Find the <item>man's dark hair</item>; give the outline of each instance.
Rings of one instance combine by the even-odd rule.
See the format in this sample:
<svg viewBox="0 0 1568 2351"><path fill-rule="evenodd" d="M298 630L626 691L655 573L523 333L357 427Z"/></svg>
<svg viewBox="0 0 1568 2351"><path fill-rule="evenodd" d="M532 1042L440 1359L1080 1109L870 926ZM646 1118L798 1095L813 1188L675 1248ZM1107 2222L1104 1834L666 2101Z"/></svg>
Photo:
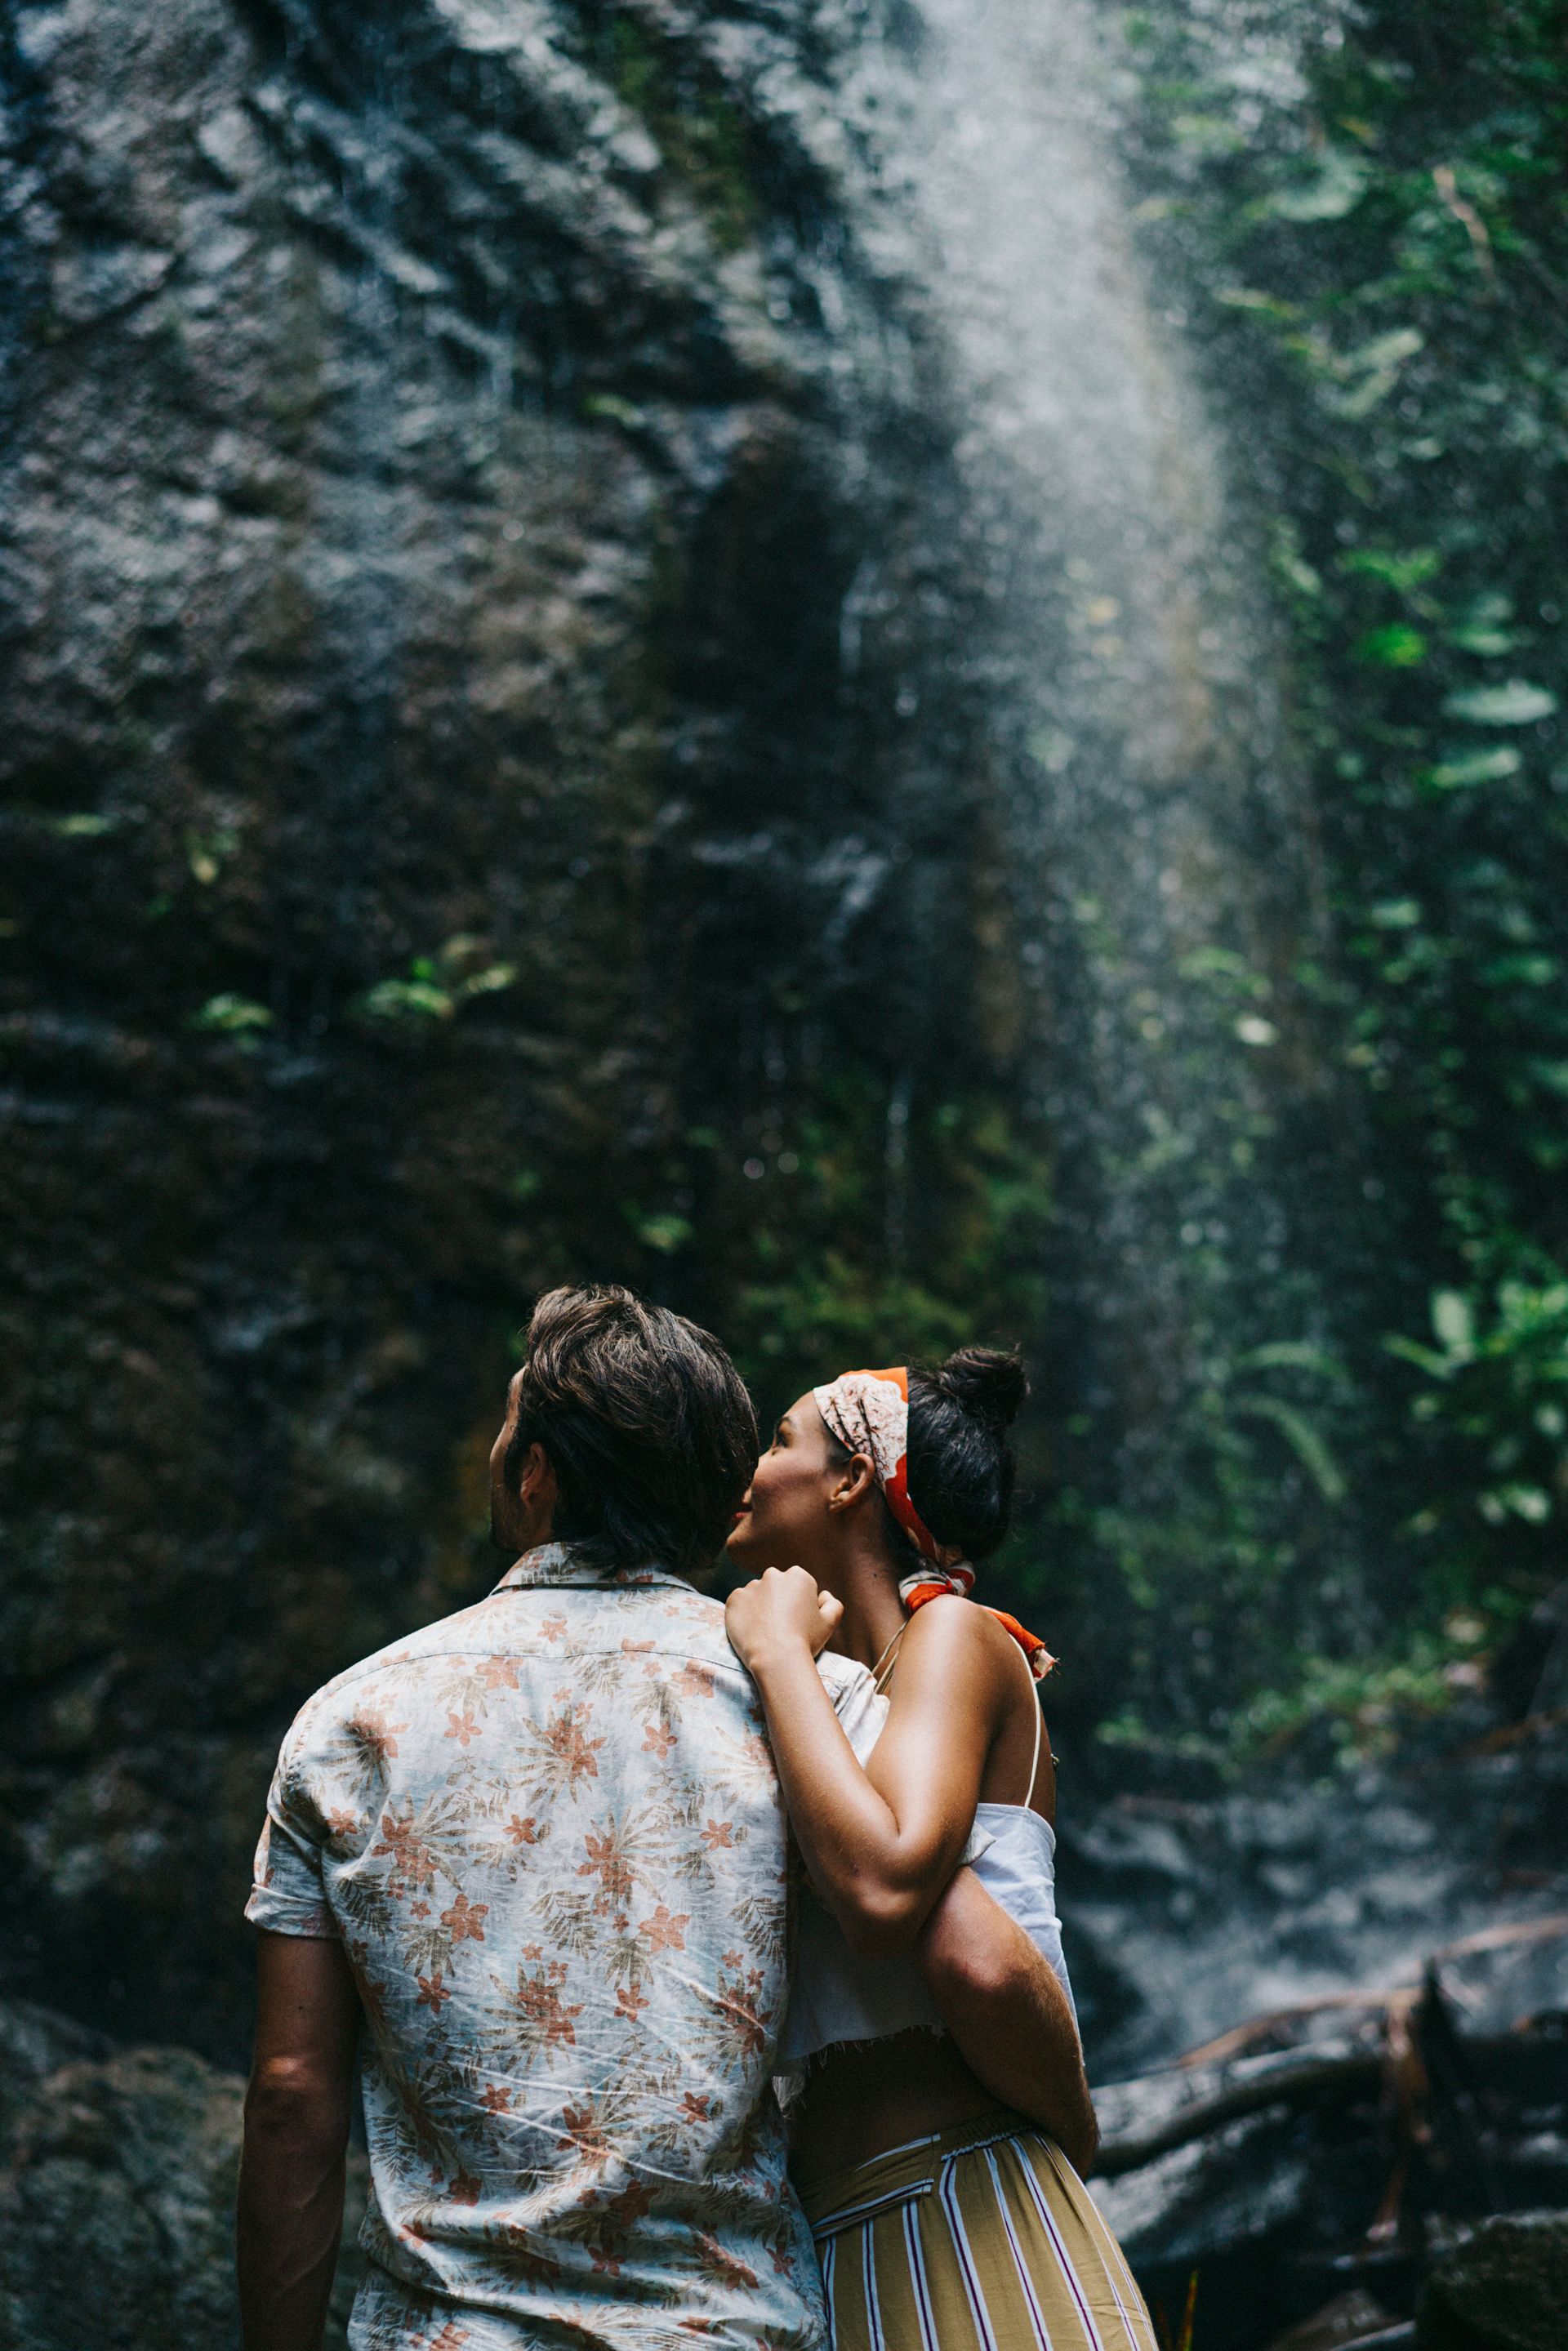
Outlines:
<svg viewBox="0 0 1568 2351"><path fill-rule="evenodd" d="M580 1544L588 1559L601 1566L632 1566L654 1562L688 1575L710 1565L722 1547L758 1458L758 1427L751 1400L724 1347L704 1329L616 1284L555 1289L539 1299L532 1314L518 1394L518 1416L504 1465L508 1484L517 1485L529 1445L538 1442L555 1471L559 1498L552 1526L555 1537Z"/></svg>

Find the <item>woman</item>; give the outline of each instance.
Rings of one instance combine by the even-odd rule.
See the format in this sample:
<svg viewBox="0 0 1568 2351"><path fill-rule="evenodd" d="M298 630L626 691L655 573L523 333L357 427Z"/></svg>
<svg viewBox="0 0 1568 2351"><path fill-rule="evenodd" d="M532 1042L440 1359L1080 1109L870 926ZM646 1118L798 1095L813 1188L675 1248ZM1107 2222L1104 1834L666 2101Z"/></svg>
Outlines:
<svg viewBox="0 0 1568 2351"><path fill-rule="evenodd" d="M836 2351L1155 2351L1147 2313L1118 2249L1060 2146L1016 2111L1062 2112L1061 2086L1032 2088L1026 2048L1005 2071L946 2002L958 2031L922 2039L938 2022L919 1979L941 1977L917 1945L965 1858L1064 1978L1052 1892L1054 1783L1034 1683L1052 1661L1015 1620L969 1602L973 1566L1002 1541L1009 1515L1013 1467L1006 1432L1028 1389L1017 1359L966 1348L938 1369L850 1373L797 1400L761 1461L729 1542L732 1559L765 1571L728 1602L730 1639L759 1686L791 1822L828 1918L806 1910L786 2053L811 2060L794 2118L792 2167L819 2245ZM828 1639L867 1668L889 1703L864 1734L840 1721L813 1661ZM1009 2089L1007 2106L988 2093L981 2075Z"/></svg>

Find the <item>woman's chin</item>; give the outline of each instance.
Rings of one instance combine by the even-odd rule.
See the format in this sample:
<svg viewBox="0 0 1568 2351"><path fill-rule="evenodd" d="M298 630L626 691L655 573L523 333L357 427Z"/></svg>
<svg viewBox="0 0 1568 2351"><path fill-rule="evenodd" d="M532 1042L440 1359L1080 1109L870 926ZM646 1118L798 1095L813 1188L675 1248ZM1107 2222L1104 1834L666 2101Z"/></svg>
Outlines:
<svg viewBox="0 0 1568 2351"><path fill-rule="evenodd" d="M768 1547L766 1527L759 1531L755 1527L751 1514L747 1512L739 1515L727 1540L726 1556L733 1565L758 1572L771 1562L772 1553Z"/></svg>

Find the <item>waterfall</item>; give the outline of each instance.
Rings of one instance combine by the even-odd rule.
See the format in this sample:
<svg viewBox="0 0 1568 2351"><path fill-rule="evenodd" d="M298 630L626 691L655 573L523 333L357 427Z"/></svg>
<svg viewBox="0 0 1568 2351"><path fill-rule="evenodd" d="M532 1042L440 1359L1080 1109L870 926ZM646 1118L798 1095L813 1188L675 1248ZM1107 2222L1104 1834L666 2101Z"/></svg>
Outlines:
<svg viewBox="0 0 1568 2351"><path fill-rule="evenodd" d="M1086 0L923 0L867 57L860 94L877 127L884 203L873 238L944 354L967 556L977 580L981 625L954 653L983 696L988 754L1006 801L1015 923L1032 997L1035 1084L1060 1155L1061 1195L1050 1344L1074 1358L1061 1387L1064 1410L1098 1426L1113 1510L1128 1523L1179 1502L1194 1411L1270 1428L1270 1475L1303 1481L1313 1506L1340 1499L1340 1477L1308 1409L1272 1392L1281 1370L1333 1370L1318 1267L1322 1232L1354 1172L1331 1070L1296 984L1297 967L1322 947L1312 810L1283 718L1282 655L1270 624L1260 530L1231 492L1224 441L1197 378L1176 298L1149 278L1115 150L1119 81Z"/></svg>

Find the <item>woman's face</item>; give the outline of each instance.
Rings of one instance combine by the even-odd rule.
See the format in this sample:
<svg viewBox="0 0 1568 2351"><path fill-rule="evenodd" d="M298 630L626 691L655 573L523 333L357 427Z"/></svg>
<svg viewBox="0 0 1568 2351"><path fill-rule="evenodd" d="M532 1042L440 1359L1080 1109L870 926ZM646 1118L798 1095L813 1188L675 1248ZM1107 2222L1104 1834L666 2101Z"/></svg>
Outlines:
<svg viewBox="0 0 1568 2351"><path fill-rule="evenodd" d="M830 1530L829 1497L843 1484L845 1473L841 1452L834 1447L811 1393L805 1394L781 1417L769 1448L762 1454L726 1546L731 1561L749 1568L801 1564L816 1573Z"/></svg>

